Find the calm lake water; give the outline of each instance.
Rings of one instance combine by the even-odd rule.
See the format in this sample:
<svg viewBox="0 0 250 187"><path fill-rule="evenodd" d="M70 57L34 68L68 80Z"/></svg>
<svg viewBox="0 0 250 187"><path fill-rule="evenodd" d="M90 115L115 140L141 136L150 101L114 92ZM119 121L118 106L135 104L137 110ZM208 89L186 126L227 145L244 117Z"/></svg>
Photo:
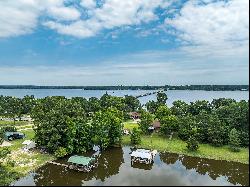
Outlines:
<svg viewBox="0 0 250 187"><path fill-rule="evenodd" d="M170 90L166 92L168 96L167 104L171 106L173 101L178 100L182 100L186 102L192 102L198 100L206 100L211 101L215 98L222 98L222 97L235 99L236 101L243 100L249 100L249 91L201 91L179 90ZM78 96L87 98L94 97L100 98L107 91L103 90L93 90L71 89L0 89L0 95L9 96L13 96L22 98L26 95L33 95L38 98L42 98L48 96L58 96L73 97ZM112 90L114 91L109 90L107 93L111 95L118 96L131 95L135 96L154 91L146 90ZM140 102L144 104L150 100L156 100L156 95L152 95L148 96L139 98Z"/></svg>
<svg viewBox="0 0 250 187"><path fill-rule="evenodd" d="M86 173L70 170L63 167L50 164L44 166L26 176L11 184L15 186L29 185L33 186L38 185L48 186L53 185L57 186L64 185L73 185L77 186L84 185L200 185L249 185L249 172L248 165L239 163L198 158L169 153L158 153L155 158L153 165L138 164L132 165L130 155L131 150L130 147L124 147L122 148L115 148L102 152L101 156L97 159L99 164L92 172ZM66 163L67 158L56 161L62 163ZM93 153L90 153L85 156L89 156Z"/></svg>

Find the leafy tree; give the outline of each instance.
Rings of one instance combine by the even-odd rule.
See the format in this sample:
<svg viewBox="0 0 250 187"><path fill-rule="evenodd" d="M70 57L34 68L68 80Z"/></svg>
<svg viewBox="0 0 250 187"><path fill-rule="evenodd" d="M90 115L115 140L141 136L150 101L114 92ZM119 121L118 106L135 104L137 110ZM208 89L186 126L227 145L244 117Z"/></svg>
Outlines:
<svg viewBox="0 0 250 187"><path fill-rule="evenodd" d="M199 101L191 102L188 109L188 110L190 114L194 115L198 115L201 111L205 111L209 113L211 112L211 107L209 102L204 100L197 100Z"/></svg>
<svg viewBox="0 0 250 187"><path fill-rule="evenodd" d="M197 140L197 136L198 136L197 132L197 128L192 128L192 130L190 132L190 136L187 141L186 144L187 142L187 148L191 151L197 151L199 147L199 142Z"/></svg>
<svg viewBox="0 0 250 187"><path fill-rule="evenodd" d="M121 143L123 125L122 124L121 112L116 109L112 108L108 108L107 110L98 112L94 115L92 124L93 126L93 140L95 144L100 145L101 149L105 149L111 146L113 146Z"/></svg>
<svg viewBox="0 0 250 187"><path fill-rule="evenodd" d="M213 101L211 103L212 108L216 109L224 106L228 106L232 103L236 103L237 102L233 99L229 98L220 98L218 99L213 99Z"/></svg>
<svg viewBox="0 0 250 187"><path fill-rule="evenodd" d="M158 92L157 95L157 102L161 105L165 105L168 98L166 93L162 92Z"/></svg>
<svg viewBox="0 0 250 187"><path fill-rule="evenodd" d="M131 96L125 95L125 100L124 100L126 107L126 112L131 112L139 110L141 106L140 103L140 101L136 98L133 96Z"/></svg>
<svg viewBox="0 0 250 187"><path fill-rule="evenodd" d="M161 119L160 121L161 125L160 132L165 135L169 135L174 132L177 132L179 130L178 125L178 118L176 116L172 115L168 116L166 116Z"/></svg>
<svg viewBox="0 0 250 187"><path fill-rule="evenodd" d="M159 106L159 107L156 111L155 116L156 114L156 118L158 118L160 120L165 117L171 115L171 110L165 105L161 105L163 106Z"/></svg>
<svg viewBox="0 0 250 187"><path fill-rule="evenodd" d="M148 129L151 125L153 122L153 115L148 112L144 111L142 111L141 116L141 121L139 123L139 127L143 133L147 134L148 133Z"/></svg>
<svg viewBox="0 0 250 187"><path fill-rule="evenodd" d="M8 117L13 118L14 124L15 126L16 117L20 117L22 112L22 109L21 100L22 99L9 96L6 96L4 99L4 105L3 103L4 112L4 116Z"/></svg>
<svg viewBox="0 0 250 187"><path fill-rule="evenodd" d="M63 157L67 155L67 149L63 147L59 147L55 152L55 156L58 158L59 158Z"/></svg>
<svg viewBox="0 0 250 187"><path fill-rule="evenodd" d="M191 136L187 141L187 148L191 151L197 151L199 147L199 143L198 142L194 136Z"/></svg>
<svg viewBox="0 0 250 187"><path fill-rule="evenodd" d="M145 105L147 109L147 111L153 114L154 114L159 106L159 103L154 101L148 101Z"/></svg>
<svg viewBox="0 0 250 187"><path fill-rule="evenodd" d="M212 115L213 116L209 116L208 126L207 133L208 138L208 142L215 146L222 146L222 145L227 143L228 139L228 129L224 123L219 120L218 116Z"/></svg>
<svg viewBox="0 0 250 187"><path fill-rule="evenodd" d="M240 143L239 134L235 128L234 128L230 131L229 136L229 145L231 150L235 152L239 152L240 150Z"/></svg>
<svg viewBox="0 0 250 187"><path fill-rule="evenodd" d="M89 97L88 106L88 110L86 111L90 112L94 112L94 113L100 110L101 110L100 100L99 99L95 97L91 97L90 99Z"/></svg>
<svg viewBox="0 0 250 187"><path fill-rule="evenodd" d="M24 114L30 114L36 103L36 101L34 95L28 96L30 95L26 95L21 101L22 109L21 113Z"/></svg>
<svg viewBox="0 0 250 187"><path fill-rule="evenodd" d="M173 115L180 116L184 116L188 114L188 104L183 101L178 100L173 102L173 106L171 107L171 111Z"/></svg>
<svg viewBox="0 0 250 187"><path fill-rule="evenodd" d="M194 116L189 115L187 116L178 117L178 128L179 126L178 136L181 140L186 141L188 140L191 135L192 131L193 128L197 127L196 121Z"/></svg>
<svg viewBox="0 0 250 187"><path fill-rule="evenodd" d="M125 105L125 101L124 101L125 99L121 97L112 96L106 93L106 94L103 95L100 99L100 103L102 108L105 109L109 108L111 107L116 108L121 111L125 111L126 106Z"/></svg>
<svg viewBox="0 0 250 187"><path fill-rule="evenodd" d="M135 128L133 128L132 131L130 138L131 140L131 144L136 145L140 144L141 142L141 138L139 129Z"/></svg>

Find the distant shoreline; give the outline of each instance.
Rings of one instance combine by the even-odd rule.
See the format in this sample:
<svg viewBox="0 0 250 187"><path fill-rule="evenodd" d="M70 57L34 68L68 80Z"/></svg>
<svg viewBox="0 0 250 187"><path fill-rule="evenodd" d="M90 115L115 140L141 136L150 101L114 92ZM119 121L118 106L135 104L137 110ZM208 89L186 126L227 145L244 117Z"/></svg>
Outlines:
<svg viewBox="0 0 250 187"><path fill-rule="evenodd" d="M215 91L249 91L249 85L188 85L174 86L170 85L158 86L125 86L121 85L117 86L47 86L27 85L0 85L0 89L72 89L93 90L163 90L167 91L168 90L194 90Z"/></svg>

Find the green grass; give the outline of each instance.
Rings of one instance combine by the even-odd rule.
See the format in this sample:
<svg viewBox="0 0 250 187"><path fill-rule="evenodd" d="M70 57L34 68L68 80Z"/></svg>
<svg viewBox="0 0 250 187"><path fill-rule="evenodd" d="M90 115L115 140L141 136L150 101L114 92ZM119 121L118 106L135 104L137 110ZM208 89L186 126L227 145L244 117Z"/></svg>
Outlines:
<svg viewBox="0 0 250 187"><path fill-rule="evenodd" d="M16 163L14 167L6 164L5 162L3 166L6 171L6 173L11 173L15 174L15 178L14 176L9 178L10 181L11 182L16 179L20 177L25 176L28 172L33 171L38 168L45 164L48 161L54 160L55 158L53 155L40 153L38 150L31 151L30 154L24 153L20 151L20 147L21 149L23 147L22 142L26 139L27 140L32 140L34 137L34 132L31 128L31 130L21 130L21 132L25 133L26 137L25 139L21 139L14 140L10 142L10 143L14 144L8 148L10 149L12 154L8 155L9 160L14 161ZM0 184L3 182L0 178Z"/></svg>
<svg viewBox="0 0 250 187"><path fill-rule="evenodd" d="M6 121L0 120L0 128L1 126L14 125L14 121ZM15 126L29 125L31 123L27 121L16 121L15 124Z"/></svg>
<svg viewBox="0 0 250 187"><path fill-rule="evenodd" d="M132 130L134 127L137 128L139 127L137 123L125 122L124 125L124 129Z"/></svg>
<svg viewBox="0 0 250 187"><path fill-rule="evenodd" d="M139 146L143 148L154 149L159 150L157 151L176 153L182 154L190 156L220 160L234 161L237 162L249 164L249 149L247 148L241 148L240 152L231 152L228 147L229 146L216 147L206 144L200 144L199 147L198 151L194 152L190 151L186 148L186 143L183 141L175 138L171 140L168 139L160 136L158 134L154 134L150 136L141 136L142 140L140 145ZM123 136L123 145L130 145L130 136Z"/></svg>
<svg viewBox="0 0 250 187"><path fill-rule="evenodd" d="M26 137L25 138L25 139L17 139L10 142L10 143L14 144L8 148L13 151L18 149L24 146L22 145L23 141L26 139L27 140L32 140L34 138L34 134L35 135L33 130L31 129L29 130L18 130L23 133L24 133Z"/></svg>

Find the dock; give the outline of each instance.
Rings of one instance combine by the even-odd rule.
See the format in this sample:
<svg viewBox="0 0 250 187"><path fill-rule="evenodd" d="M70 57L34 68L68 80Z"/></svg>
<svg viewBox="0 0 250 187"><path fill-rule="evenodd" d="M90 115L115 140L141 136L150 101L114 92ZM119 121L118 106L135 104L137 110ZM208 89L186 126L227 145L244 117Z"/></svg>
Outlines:
<svg viewBox="0 0 250 187"><path fill-rule="evenodd" d="M52 161L47 162L54 165L56 165L66 167L67 168L71 166L64 164Z"/></svg>

